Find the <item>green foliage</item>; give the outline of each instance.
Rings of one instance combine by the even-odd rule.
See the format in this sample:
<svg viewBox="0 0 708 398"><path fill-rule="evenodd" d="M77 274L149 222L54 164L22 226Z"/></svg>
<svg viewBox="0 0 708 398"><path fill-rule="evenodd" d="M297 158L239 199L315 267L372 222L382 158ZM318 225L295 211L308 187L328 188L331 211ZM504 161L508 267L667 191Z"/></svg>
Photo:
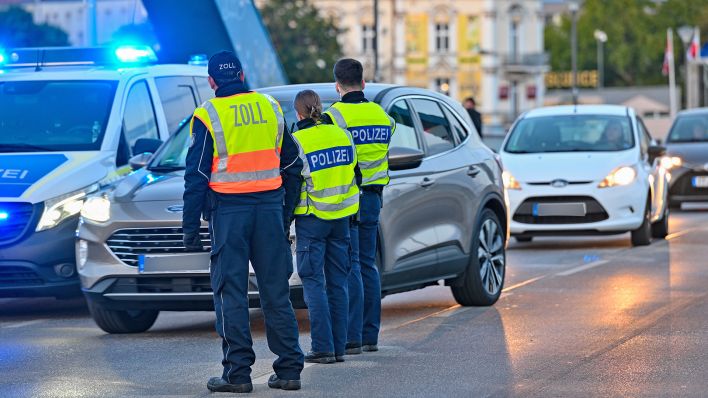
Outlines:
<svg viewBox="0 0 708 398"><path fill-rule="evenodd" d="M626 86L660 84L665 83L666 79L661 73L666 41L666 29L670 27L675 29L682 25L699 26L704 34L708 33L708 0L667 0L663 3L650 0L585 0L578 16L578 70L593 70L597 68L597 42L592 34L597 29L607 32L608 40L605 44L605 85L610 86ZM569 14L563 18L559 26L552 24L547 25L544 34L546 50L550 53L552 71L567 71L571 69L570 29L571 23ZM677 74L684 62L684 49L679 37L674 33L674 48Z"/></svg>
<svg viewBox="0 0 708 398"><path fill-rule="evenodd" d="M64 46L68 45L68 36L62 29L46 24L35 24L31 13L18 6L12 6L0 13L0 47L12 48L15 47L33 47Z"/></svg>
<svg viewBox="0 0 708 398"><path fill-rule="evenodd" d="M269 32L286 74L291 83L329 82L333 80L332 71L333 65L341 55L341 48L337 40L342 31L335 24L333 20L321 17L314 5L308 0L265 0L260 10L263 21Z"/></svg>

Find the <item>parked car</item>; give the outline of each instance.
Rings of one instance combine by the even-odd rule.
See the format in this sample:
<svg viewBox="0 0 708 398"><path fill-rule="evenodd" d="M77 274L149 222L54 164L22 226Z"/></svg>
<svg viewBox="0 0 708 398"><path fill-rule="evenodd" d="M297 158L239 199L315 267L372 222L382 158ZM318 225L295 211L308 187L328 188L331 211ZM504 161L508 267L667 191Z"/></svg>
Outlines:
<svg viewBox="0 0 708 398"><path fill-rule="evenodd" d="M213 96L208 84L206 68L190 65L153 65L156 56L148 46L122 46L115 48L35 48L0 51L0 223L0 297L27 296L81 296L75 263L75 233L81 208L86 197L126 175L132 170L128 165L132 158L142 158L155 151L175 130L180 121L192 112L197 104Z"/></svg>
<svg viewBox="0 0 708 398"><path fill-rule="evenodd" d="M382 275L382 293L389 294L418 289L445 281L461 305L491 305L499 299L505 278L505 252L508 224L500 165L491 150L481 143L465 110L451 98L423 89L375 84L366 85L366 96L383 106L397 122L390 149L391 183L385 190L379 235L378 266ZM160 310L208 310L212 308L208 253L187 253L182 243L181 221L184 163L187 149L188 133L186 125L158 151L148 165L125 178L111 191L89 199L83 209L77 244L78 267L84 292L96 323L105 331L115 333L144 331L151 327ZM279 100L289 121L295 121L293 102L295 94L305 88L316 89L326 106L339 99L332 84L277 86L261 90ZM293 305L304 307L299 279L295 273L290 281ZM257 281L252 275L249 285L250 306L259 306ZM210 243L207 225L203 225L202 239L207 248Z"/></svg>
<svg viewBox="0 0 708 398"><path fill-rule="evenodd" d="M641 119L629 107L602 105L542 107L523 114L515 123L507 137L500 153L504 167L504 178L510 201L511 233L520 241L529 241L536 235L559 235L618 234L630 231L632 245L648 245L653 238L662 238L667 235L669 215L667 173L660 163L665 150L650 137Z"/></svg>
<svg viewBox="0 0 708 398"><path fill-rule="evenodd" d="M699 108L680 112L674 121L666 140L667 155L663 160L664 167L670 170L669 204L673 208L680 208L682 203L708 201L708 108Z"/></svg>

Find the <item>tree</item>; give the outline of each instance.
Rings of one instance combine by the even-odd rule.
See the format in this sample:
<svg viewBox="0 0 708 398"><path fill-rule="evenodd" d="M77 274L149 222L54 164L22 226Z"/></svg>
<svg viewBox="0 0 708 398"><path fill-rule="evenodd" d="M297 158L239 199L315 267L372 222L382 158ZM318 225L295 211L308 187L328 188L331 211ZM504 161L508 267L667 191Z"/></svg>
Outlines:
<svg viewBox="0 0 708 398"><path fill-rule="evenodd" d="M324 18L309 0L265 0L260 9L263 21L269 32L275 48L283 65L286 74L291 83L307 83L332 81L332 69L334 64L341 55L341 48L337 39L343 31L339 29L331 18Z"/></svg>
<svg viewBox="0 0 708 398"><path fill-rule="evenodd" d="M684 24L703 26L704 31L708 24L708 0L667 0L663 3L652 0L585 0L579 14L577 27L578 37L578 70L593 70L597 68L597 43L592 34L597 29L607 32L608 40L605 44L605 83L609 86L625 86L663 84L667 79L661 75L661 66L663 61L667 28L676 28ZM570 16L564 16L559 25L547 24L544 36L546 49L550 54L552 71L567 71L571 69L570 28ZM683 64L682 47L678 38L674 44L676 64Z"/></svg>
<svg viewBox="0 0 708 398"><path fill-rule="evenodd" d="M64 46L69 45L67 33L61 29L47 24L35 24L31 13L18 6L12 6L0 13L0 48Z"/></svg>

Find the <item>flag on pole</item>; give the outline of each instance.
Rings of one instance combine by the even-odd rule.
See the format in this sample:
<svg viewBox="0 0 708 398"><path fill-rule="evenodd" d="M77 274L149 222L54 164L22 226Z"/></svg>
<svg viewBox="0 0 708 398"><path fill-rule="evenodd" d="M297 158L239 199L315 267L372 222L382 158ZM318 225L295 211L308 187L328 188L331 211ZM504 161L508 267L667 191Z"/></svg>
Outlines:
<svg viewBox="0 0 708 398"><path fill-rule="evenodd" d="M662 67L662 73L664 76L668 76L670 72L671 64L673 64L673 60L674 56L673 52L672 33L670 29L667 32L667 39L665 49L664 59Z"/></svg>
<svg viewBox="0 0 708 398"><path fill-rule="evenodd" d="M694 30L693 38L688 48L686 56L689 61L697 60L699 58L700 42L700 35L698 27L695 27Z"/></svg>

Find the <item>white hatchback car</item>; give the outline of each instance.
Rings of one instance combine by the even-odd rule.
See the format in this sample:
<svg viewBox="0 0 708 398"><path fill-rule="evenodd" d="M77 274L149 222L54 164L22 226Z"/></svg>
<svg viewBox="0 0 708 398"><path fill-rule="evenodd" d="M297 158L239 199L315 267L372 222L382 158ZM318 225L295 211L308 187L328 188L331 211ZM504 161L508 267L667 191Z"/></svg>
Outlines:
<svg viewBox="0 0 708 398"><path fill-rule="evenodd" d="M523 114L515 123L500 149L500 153L504 168L504 181L510 201L511 233L519 241L530 241L533 236L617 234L631 231L632 245L648 245L653 238L663 238L667 235L669 214L667 174L660 161L666 149L656 144L633 109L627 107L604 105L580 105L539 108Z"/></svg>

